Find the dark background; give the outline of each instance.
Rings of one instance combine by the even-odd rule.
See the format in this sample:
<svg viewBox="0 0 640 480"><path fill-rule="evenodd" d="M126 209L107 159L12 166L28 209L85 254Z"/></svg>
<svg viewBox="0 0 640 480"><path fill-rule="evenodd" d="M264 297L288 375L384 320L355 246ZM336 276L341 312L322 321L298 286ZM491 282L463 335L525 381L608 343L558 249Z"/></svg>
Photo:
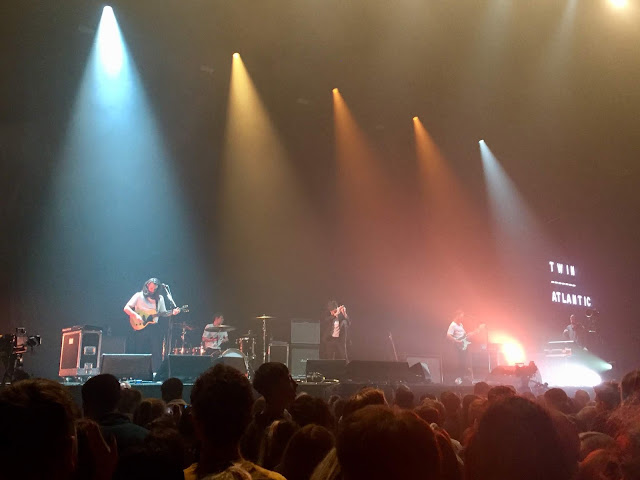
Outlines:
<svg viewBox="0 0 640 480"><path fill-rule="evenodd" d="M318 318L329 297L346 304L355 320L354 355L360 358L390 358L387 331L393 331L400 352L425 353L437 351L453 310L460 306L513 332L532 351L561 332L571 311L582 314L584 309L550 305L548 260L566 261L578 267L580 289L591 294L599 311L607 358L619 361L621 370L637 365L638 239L640 120L639 10L636 1L620 12L605 2L463 0L459 1L196 1L118 1L111 3L170 161L170 179L160 178L152 161L139 154L133 174L144 179L142 186L99 175L90 179L66 178L87 183L62 201L54 183L65 167L65 145L72 111L104 5L86 0L4 2L0 19L0 122L2 258L0 331L9 332L19 325L43 336L43 345L25 361L28 372L56 377L61 327L79 324L110 326L115 334L127 334L123 305L152 275L172 285L175 301L192 305L187 320L199 328L218 310L241 330L258 330L257 314L274 314L274 338L286 338L290 318ZM314 223L313 240L290 248L271 248L292 240L279 237L279 228L262 232L245 245L248 258L267 259L254 269L237 251L231 260L222 252L220 232L224 209L222 162L231 55L239 51L284 146ZM335 222L342 207L336 199L336 162L331 88L339 89L382 164L394 192L379 192L388 207L358 244L367 246L373 237L387 246L379 255L357 256L358 242L344 242ZM479 212L461 231L455 256L470 287L462 288L437 253L425 247L440 233L422 217L411 117L420 117ZM478 144L484 138L533 212L549 243L548 252L517 251L522 260L505 267L498 260L504 246L493 241ZM87 144L87 163L102 145ZM122 137L124 151L131 138Z"/></svg>

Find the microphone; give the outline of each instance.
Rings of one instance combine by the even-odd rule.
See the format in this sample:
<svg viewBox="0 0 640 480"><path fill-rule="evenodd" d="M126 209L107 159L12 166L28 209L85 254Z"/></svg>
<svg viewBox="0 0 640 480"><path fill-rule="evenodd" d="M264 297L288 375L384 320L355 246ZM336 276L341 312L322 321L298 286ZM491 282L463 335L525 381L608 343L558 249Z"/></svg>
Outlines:
<svg viewBox="0 0 640 480"><path fill-rule="evenodd" d="M161 283L161 286L166 288L167 286L168 288L168 285L164 283Z"/></svg>

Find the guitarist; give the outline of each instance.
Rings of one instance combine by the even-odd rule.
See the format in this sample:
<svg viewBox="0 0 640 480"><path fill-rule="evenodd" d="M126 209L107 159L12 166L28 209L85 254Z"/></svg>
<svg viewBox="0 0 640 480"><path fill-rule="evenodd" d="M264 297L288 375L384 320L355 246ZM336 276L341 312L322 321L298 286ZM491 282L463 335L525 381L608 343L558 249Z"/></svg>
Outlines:
<svg viewBox="0 0 640 480"><path fill-rule="evenodd" d="M455 346L455 360L451 369L455 379L455 384L460 384L466 380L472 380L472 372L470 367L469 356L467 346L469 342L468 338L476 334L477 331L467 333L463 324L465 314L463 310L459 309L455 311L452 320L447 331L447 340Z"/></svg>
<svg viewBox="0 0 640 480"><path fill-rule="evenodd" d="M145 282L141 291L135 293L125 306L124 311L129 317L133 331L129 338L127 349L129 353L152 354L153 372L157 371L160 366L162 355L163 332L158 323L158 317L176 315L180 313L180 309L176 308L170 311L166 310L164 297L160 294L159 290L161 283L157 278L151 278Z"/></svg>

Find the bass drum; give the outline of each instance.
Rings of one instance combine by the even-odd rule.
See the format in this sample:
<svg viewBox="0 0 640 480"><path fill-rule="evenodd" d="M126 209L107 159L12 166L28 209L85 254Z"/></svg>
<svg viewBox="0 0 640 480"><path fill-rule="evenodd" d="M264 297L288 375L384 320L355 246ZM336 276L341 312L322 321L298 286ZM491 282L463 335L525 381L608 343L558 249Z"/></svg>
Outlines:
<svg viewBox="0 0 640 480"><path fill-rule="evenodd" d="M232 367L240 371L244 375L248 377L249 375L249 364L247 358L239 349L233 348L229 348L223 352L217 360L216 358L216 363L223 363Z"/></svg>

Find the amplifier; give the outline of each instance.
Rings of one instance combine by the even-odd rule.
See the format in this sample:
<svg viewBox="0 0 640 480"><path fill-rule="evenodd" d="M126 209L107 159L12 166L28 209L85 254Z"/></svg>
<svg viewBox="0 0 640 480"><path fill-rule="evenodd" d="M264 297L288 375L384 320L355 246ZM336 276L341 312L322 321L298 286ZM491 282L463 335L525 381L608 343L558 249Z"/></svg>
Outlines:
<svg viewBox="0 0 640 480"><path fill-rule="evenodd" d="M289 368L292 376L298 378L305 377L307 370L307 360L319 360L319 345L301 344L292 344L291 348Z"/></svg>
<svg viewBox="0 0 640 480"><path fill-rule="evenodd" d="M308 319L291 319L291 335L290 339L292 344L309 344L316 345L320 344L320 322Z"/></svg>
<svg viewBox="0 0 640 480"><path fill-rule="evenodd" d="M59 369L59 376L66 377L92 376L100 374L102 330L100 327L86 326L75 326L62 329L62 339Z"/></svg>
<svg viewBox="0 0 640 480"><path fill-rule="evenodd" d="M268 344L268 362L279 362L289 366L289 343L285 342L273 341Z"/></svg>

